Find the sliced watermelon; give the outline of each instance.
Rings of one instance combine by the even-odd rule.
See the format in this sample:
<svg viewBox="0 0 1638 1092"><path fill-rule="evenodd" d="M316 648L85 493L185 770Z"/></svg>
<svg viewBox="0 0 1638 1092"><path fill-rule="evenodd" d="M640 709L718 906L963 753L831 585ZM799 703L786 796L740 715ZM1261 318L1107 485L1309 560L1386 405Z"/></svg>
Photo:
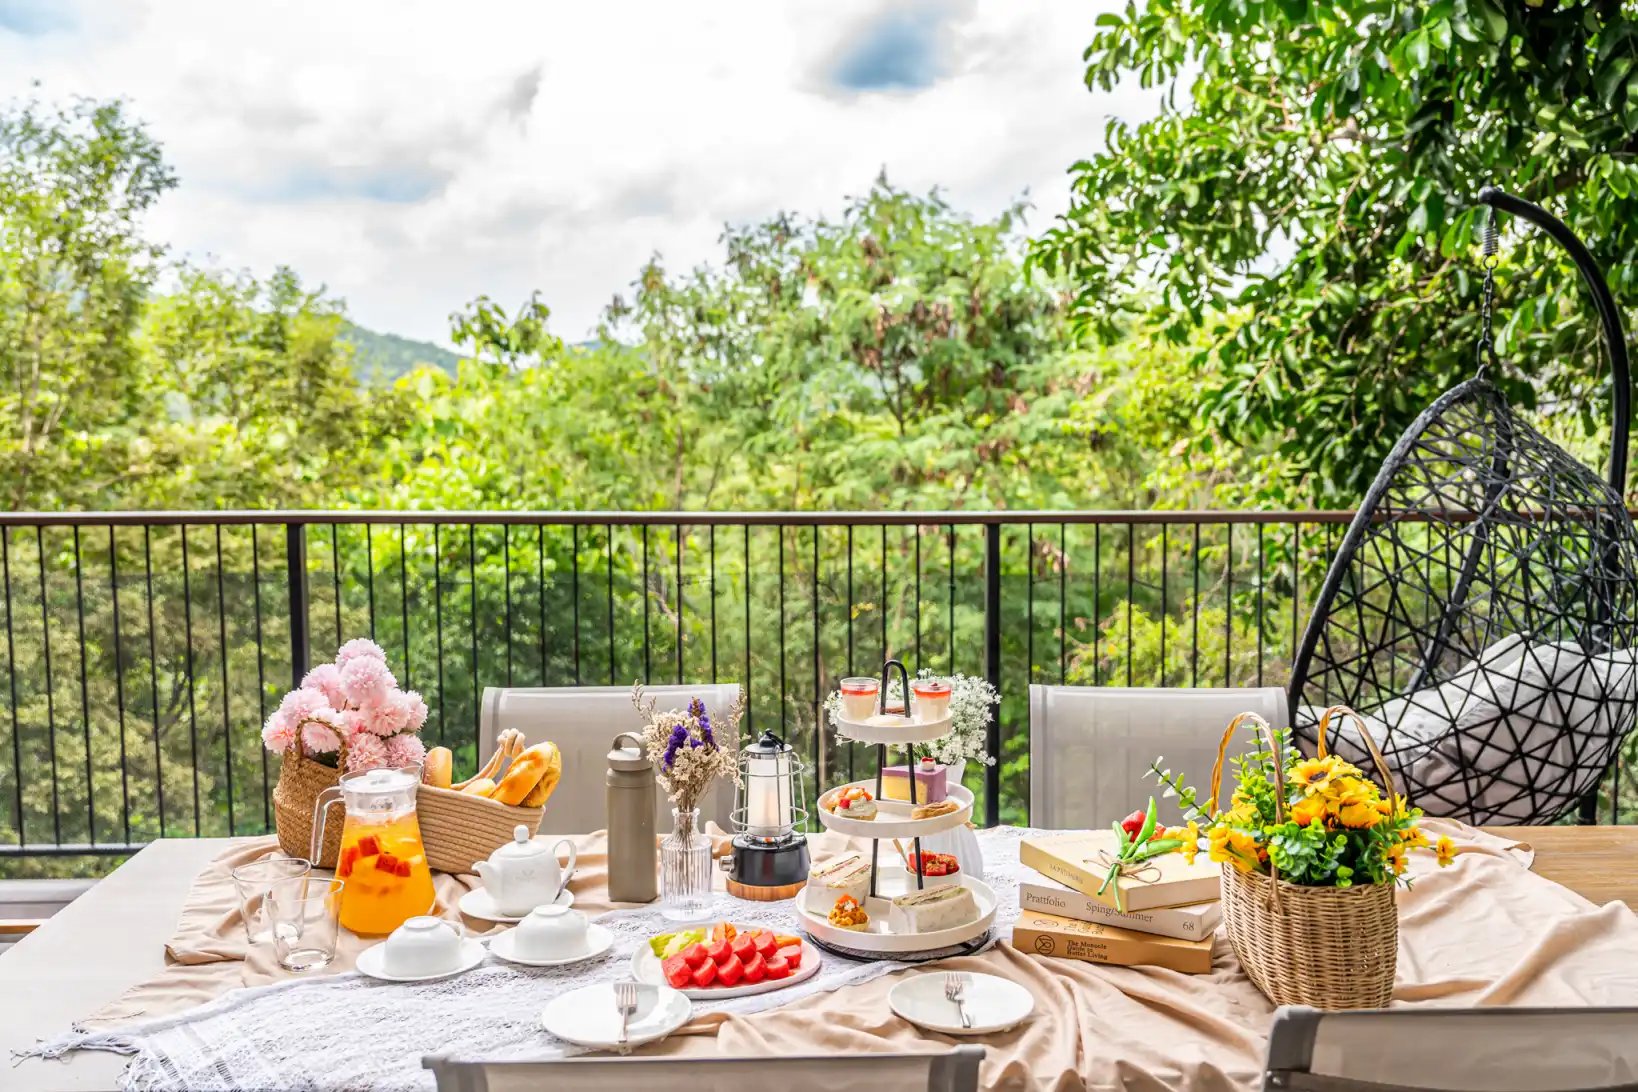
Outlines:
<svg viewBox="0 0 1638 1092"><path fill-rule="evenodd" d="M760 954L755 954L749 961L744 964L744 981L748 984L754 985L761 982L766 975L766 964Z"/></svg>
<svg viewBox="0 0 1638 1092"><path fill-rule="evenodd" d="M790 964L784 959L776 955L765 961L765 971L767 980L779 980L787 977L793 972Z"/></svg>
<svg viewBox="0 0 1638 1092"><path fill-rule="evenodd" d="M777 950L777 943L774 936L771 932L762 932L755 937L755 949L765 960L774 955Z"/></svg>
<svg viewBox="0 0 1638 1092"><path fill-rule="evenodd" d="M664 974L668 983L675 989L682 989L688 987L692 979L692 970L679 955L665 961L662 965Z"/></svg>
<svg viewBox="0 0 1638 1092"><path fill-rule="evenodd" d="M720 966L733 957L730 941L723 939L710 944L707 948L708 955L712 962Z"/></svg>
<svg viewBox="0 0 1638 1092"><path fill-rule="evenodd" d="M717 966L717 980L722 986L729 987L736 986L741 980L744 973L744 966L737 957L730 955L727 961Z"/></svg>
<svg viewBox="0 0 1638 1092"><path fill-rule="evenodd" d="M377 855L380 851L380 844L378 838L371 833L360 838L356 844L361 857L367 858Z"/></svg>
<svg viewBox="0 0 1638 1092"><path fill-rule="evenodd" d="M793 972L800 967L802 957L802 946L798 943L779 948L776 953L777 957L785 960Z"/></svg>
<svg viewBox="0 0 1638 1092"><path fill-rule="evenodd" d="M748 962L756 954L755 941L751 936L739 935L730 944L731 952L743 962Z"/></svg>
<svg viewBox="0 0 1638 1092"><path fill-rule="evenodd" d="M680 956L691 969L697 969L703 965L712 962L707 949L703 944L696 943L681 951Z"/></svg>
<svg viewBox="0 0 1638 1092"><path fill-rule="evenodd" d="M695 987L703 989L711 986L717 978L717 968L715 964L706 958L692 973L692 982Z"/></svg>

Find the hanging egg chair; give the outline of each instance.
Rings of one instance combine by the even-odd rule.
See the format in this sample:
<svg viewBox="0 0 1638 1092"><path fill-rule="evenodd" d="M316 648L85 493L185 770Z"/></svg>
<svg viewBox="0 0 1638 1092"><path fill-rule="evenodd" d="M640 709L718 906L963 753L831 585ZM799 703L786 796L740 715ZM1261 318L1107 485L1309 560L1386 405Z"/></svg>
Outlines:
<svg viewBox="0 0 1638 1092"><path fill-rule="evenodd" d="M1288 697L1297 739L1312 752L1320 712L1335 703L1362 713L1413 806L1476 825L1549 823L1581 805L1583 820L1591 821L1598 787L1638 714L1638 538L1624 502L1629 414L1628 360L1620 318L1602 273L1587 250L1563 223L1536 205L1489 187L1478 198L1490 208L1485 237L1485 277L1479 374L1441 395L1399 438L1357 511L1323 584L1294 662ZM1568 250L1591 290L1611 357L1614 416L1608 479L1601 477L1523 421L1484 373L1495 357L1489 332L1498 209L1536 224ZM1370 756L1344 736L1333 748L1364 769Z"/></svg>

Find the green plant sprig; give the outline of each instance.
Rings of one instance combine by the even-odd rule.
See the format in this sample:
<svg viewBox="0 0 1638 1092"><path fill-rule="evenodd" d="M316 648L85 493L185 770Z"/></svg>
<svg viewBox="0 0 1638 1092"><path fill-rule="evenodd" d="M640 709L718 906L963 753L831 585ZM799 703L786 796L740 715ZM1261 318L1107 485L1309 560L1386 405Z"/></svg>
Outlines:
<svg viewBox="0 0 1638 1092"><path fill-rule="evenodd" d="M1114 883L1117 911L1124 912L1123 896L1117 880L1124 867L1129 864L1138 863L1175 850L1182 845L1182 840L1173 838L1164 838L1150 841L1157 823L1157 811L1155 799L1150 797L1144 822L1138 835L1134 838L1128 836L1123 826L1118 822L1112 824L1119 848L1116 857L1097 893L1100 897Z"/></svg>

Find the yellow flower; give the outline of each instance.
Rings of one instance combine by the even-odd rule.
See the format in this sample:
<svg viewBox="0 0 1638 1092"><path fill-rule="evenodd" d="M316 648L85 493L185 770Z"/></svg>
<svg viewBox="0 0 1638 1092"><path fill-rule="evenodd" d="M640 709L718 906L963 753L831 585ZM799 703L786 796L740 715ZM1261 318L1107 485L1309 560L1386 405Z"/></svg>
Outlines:
<svg viewBox="0 0 1638 1092"><path fill-rule="evenodd" d="M1302 797L1291 809L1291 819L1301 826L1307 826L1316 819L1323 821L1327 810L1327 803L1325 797L1318 795Z"/></svg>
<svg viewBox="0 0 1638 1092"><path fill-rule="evenodd" d="M1229 862L1242 872L1254 872L1263 856L1254 836L1249 833L1222 826L1212 829L1209 838L1209 859L1215 862Z"/></svg>
<svg viewBox="0 0 1638 1092"><path fill-rule="evenodd" d="M1434 845L1434 850L1438 864L1442 867L1450 865L1453 861L1458 851L1453 841L1447 836L1441 836Z"/></svg>
<svg viewBox="0 0 1638 1092"><path fill-rule="evenodd" d="M1222 819L1226 823L1232 825L1246 825L1255 824L1259 818L1259 814L1255 804L1249 800L1245 800L1238 803L1223 815Z"/></svg>
<svg viewBox="0 0 1638 1092"><path fill-rule="evenodd" d="M1396 843L1387 849L1388 866L1396 876L1402 874L1406 866L1406 846L1402 843Z"/></svg>
<svg viewBox="0 0 1638 1092"><path fill-rule="evenodd" d="M1200 831L1197 822L1191 820L1186 825L1184 829L1176 835L1183 842L1178 850L1188 864L1192 865L1199 850Z"/></svg>
<svg viewBox="0 0 1638 1092"><path fill-rule="evenodd" d="M1355 786L1337 798L1335 813L1339 822L1345 827L1356 829L1367 829L1383 822L1385 818L1376 807L1372 794L1363 791L1356 781Z"/></svg>
<svg viewBox="0 0 1638 1092"><path fill-rule="evenodd" d="M1390 817L1405 814L1408 810L1408 802L1404 796L1396 794L1394 796L1377 800L1375 806L1382 815Z"/></svg>
<svg viewBox="0 0 1638 1092"><path fill-rule="evenodd" d="M1410 827L1401 832L1400 839L1402 843L1411 848L1426 848L1429 844L1426 834L1418 827Z"/></svg>
<svg viewBox="0 0 1638 1092"><path fill-rule="evenodd" d="M1306 794L1326 793L1334 779L1352 775L1358 776L1360 771L1333 754L1321 759L1306 759L1297 763L1288 773L1288 781L1303 788Z"/></svg>

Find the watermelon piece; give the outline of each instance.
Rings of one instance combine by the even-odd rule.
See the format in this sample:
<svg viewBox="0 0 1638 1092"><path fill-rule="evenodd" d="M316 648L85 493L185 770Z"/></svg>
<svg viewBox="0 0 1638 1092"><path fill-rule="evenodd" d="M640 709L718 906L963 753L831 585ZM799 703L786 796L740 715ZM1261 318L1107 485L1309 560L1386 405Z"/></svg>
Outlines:
<svg viewBox="0 0 1638 1092"><path fill-rule="evenodd" d="M393 854L386 852L382 852L377 858L375 867L378 871L390 874L395 873L399 859Z"/></svg>
<svg viewBox="0 0 1638 1092"><path fill-rule="evenodd" d="M692 970L679 955L665 961L662 966L666 980L674 989L684 989L689 985L692 979Z"/></svg>
<svg viewBox="0 0 1638 1092"><path fill-rule="evenodd" d="M720 966L733 957L731 949L731 942L727 940L719 940L707 946L707 952L710 960Z"/></svg>
<svg viewBox="0 0 1638 1092"><path fill-rule="evenodd" d="M708 959L704 959L692 973L692 984L697 988L703 989L711 986L717 978L717 965Z"/></svg>
<svg viewBox="0 0 1638 1092"><path fill-rule="evenodd" d="M740 935L730 942L731 953L739 958L743 963L747 963L756 954L754 938L744 935Z"/></svg>
<svg viewBox="0 0 1638 1092"><path fill-rule="evenodd" d="M717 980L723 987L734 987L741 981L744 971L744 966L737 957L730 955L727 961L717 966Z"/></svg>
<svg viewBox="0 0 1638 1092"><path fill-rule="evenodd" d="M755 939L755 951L766 960L775 954L777 950L777 943L774 936L771 932L761 932Z"/></svg>
<svg viewBox="0 0 1638 1092"><path fill-rule="evenodd" d="M799 943L794 945L784 946L778 949L776 953L777 957L785 960L793 972L800 967L802 956L802 947Z"/></svg>
<svg viewBox="0 0 1638 1092"><path fill-rule="evenodd" d="M356 844L360 856L365 858L377 855L380 851L380 844L378 838L371 833L360 838Z"/></svg>
<svg viewBox="0 0 1638 1092"><path fill-rule="evenodd" d="M684 950L680 956L689 967L696 970L705 964L712 962L707 950L703 944L695 943Z"/></svg>
<svg viewBox="0 0 1638 1092"><path fill-rule="evenodd" d="M726 941L732 941L737 936L737 930L731 923L719 922L712 929L710 936L711 942Z"/></svg>
<svg viewBox="0 0 1638 1092"><path fill-rule="evenodd" d="M776 955L765 961L765 971L767 980L778 980L788 977L792 970L788 962Z"/></svg>
<svg viewBox="0 0 1638 1092"><path fill-rule="evenodd" d="M766 964L760 954L755 954L744 966L743 980L748 984L754 985L760 983L766 975Z"/></svg>

